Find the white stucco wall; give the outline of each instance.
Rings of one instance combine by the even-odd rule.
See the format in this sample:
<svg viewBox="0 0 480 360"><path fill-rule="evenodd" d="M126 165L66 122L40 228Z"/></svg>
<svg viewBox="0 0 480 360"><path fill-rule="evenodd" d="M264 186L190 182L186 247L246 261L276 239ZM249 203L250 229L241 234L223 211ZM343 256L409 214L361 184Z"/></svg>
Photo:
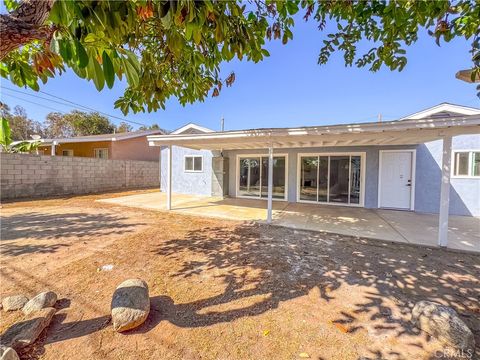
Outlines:
<svg viewBox="0 0 480 360"><path fill-rule="evenodd" d="M174 193L200 195L211 195L212 171L212 152L204 150L195 150L176 146L172 146L172 190ZM202 172L184 172L184 159L185 155L203 155L203 168ZM161 148L161 190L165 191L167 183L167 148Z"/></svg>
<svg viewBox="0 0 480 360"><path fill-rule="evenodd" d="M417 165L416 170L417 174L416 193L416 203L415 210L420 212L437 213L439 208L440 198L441 169L443 145L442 140L439 140L419 145L417 151ZM480 178L451 178L450 199L450 214L459 215L467 215L480 216ZM453 150L480 150L480 135L463 135L452 138L452 146Z"/></svg>

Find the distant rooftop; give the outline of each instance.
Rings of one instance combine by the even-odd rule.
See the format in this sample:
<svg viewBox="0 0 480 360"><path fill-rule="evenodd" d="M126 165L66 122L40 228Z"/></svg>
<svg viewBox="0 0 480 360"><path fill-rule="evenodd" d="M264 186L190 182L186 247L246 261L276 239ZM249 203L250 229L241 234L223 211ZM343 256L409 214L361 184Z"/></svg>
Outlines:
<svg viewBox="0 0 480 360"><path fill-rule="evenodd" d="M43 143L50 143L54 142L69 143L82 142L105 141L119 141L145 136L166 134L165 130L159 129L153 130L141 130L130 132L126 132L111 134L90 135L86 136L81 136L65 138L45 138L39 140Z"/></svg>

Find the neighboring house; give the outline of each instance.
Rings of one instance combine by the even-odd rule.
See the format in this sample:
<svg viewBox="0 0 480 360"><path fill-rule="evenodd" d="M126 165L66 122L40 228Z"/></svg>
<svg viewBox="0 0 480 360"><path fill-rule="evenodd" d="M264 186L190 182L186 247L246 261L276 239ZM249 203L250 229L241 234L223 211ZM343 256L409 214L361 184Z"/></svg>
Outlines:
<svg viewBox="0 0 480 360"><path fill-rule="evenodd" d="M147 130L145 131L138 131L123 133L98 135L71 137L73 138L40 139L41 144L38 151L47 155L86 157L91 157L107 159L126 160L134 160L159 161L159 150L148 145L147 135L165 134L162 130Z"/></svg>
<svg viewBox="0 0 480 360"><path fill-rule="evenodd" d="M411 210L420 212L439 213L441 195L445 209L456 215L480 216L480 109L444 103L395 121L312 127L259 129L217 132L190 123L168 135L154 135L148 137L151 146L161 146L161 188L168 191L169 148L171 148L171 191L177 193L262 199L268 198L268 172L272 171L272 200L376 208ZM448 156L443 157L446 163L442 184L442 154L451 152L452 167L448 167ZM269 150L273 152L273 169L269 169ZM442 185L449 186L449 202L447 191L441 191ZM451 148L448 140L453 137Z"/></svg>

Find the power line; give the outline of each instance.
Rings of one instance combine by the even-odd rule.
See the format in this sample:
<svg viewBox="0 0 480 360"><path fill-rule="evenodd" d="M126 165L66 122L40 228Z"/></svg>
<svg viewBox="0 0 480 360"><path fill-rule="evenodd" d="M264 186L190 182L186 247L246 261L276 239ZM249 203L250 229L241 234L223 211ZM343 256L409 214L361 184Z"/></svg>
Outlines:
<svg viewBox="0 0 480 360"><path fill-rule="evenodd" d="M61 111L57 109L41 104L25 99L18 97L14 95L9 94L5 94L3 95L7 96L23 101L39 106L64 114L64 111Z"/></svg>
<svg viewBox="0 0 480 360"><path fill-rule="evenodd" d="M123 121L129 122L137 125L144 126L148 126L145 124L129 120L113 115L106 113L90 107L79 104L52 94L46 92L41 90L38 91L40 92L47 95L61 100L74 105L84 107L82 108L88 109L92 111L95 111L106 116L117 119Z"/></svg>
<svg viewBox="0 0 480 360"><path fill-rule="evenodd" d="M42 99L60 104L66 106L71 107L73 106L64 103L44 97L33 94L31 94L20 91L17 90L4 87L4 90L7 90L15 92L23 95L30 96L35 98ZM10 94L6 94L4 95L8 95Z"/></svg>
<svg viewBox="0 0 480 360"><path fill-rule="evenodd" d="M147 126L146 124L137 122L106 113L90 107L80 104L46 92L41 90L39 92L73 105L66 104L55 100L43 97L37 95L29 94L25 92L10 88L2 85L2 89L13 91L24 95L31 96L60 104L65 106L74 107L80 107L84 109L92 111L97 112L105 116L123 121L137 125L142 126Z"/></svg>

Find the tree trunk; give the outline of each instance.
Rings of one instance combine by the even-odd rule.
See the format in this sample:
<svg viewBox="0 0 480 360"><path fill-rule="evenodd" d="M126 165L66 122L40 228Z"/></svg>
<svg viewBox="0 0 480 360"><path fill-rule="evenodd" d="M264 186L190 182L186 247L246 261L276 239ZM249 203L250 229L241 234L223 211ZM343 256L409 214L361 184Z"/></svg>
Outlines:
<svg viewBox="0 0 480 360"><path fill-rule="evenodd" d="M7 15L0 15L0 59L2 59L12 51L34 40L48 40L52 34L54 29L43 25L49 14L55 0L24 0L18 8Z"/></svg>

